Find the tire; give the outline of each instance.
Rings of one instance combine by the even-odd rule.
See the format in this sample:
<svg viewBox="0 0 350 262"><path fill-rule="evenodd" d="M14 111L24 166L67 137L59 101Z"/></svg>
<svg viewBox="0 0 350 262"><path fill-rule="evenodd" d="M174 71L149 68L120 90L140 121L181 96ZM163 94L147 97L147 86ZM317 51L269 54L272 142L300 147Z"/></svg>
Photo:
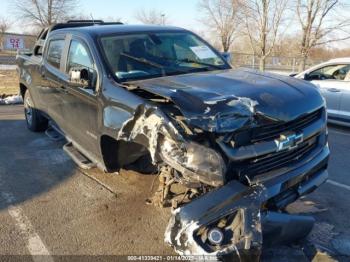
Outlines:
<svg viewBox="0 0 350 262"><path fill-rule="evenodd" d="M38 110L34 108L32 99L28 90L26 90L24 97L24 111L27 127L30 130L34 132L41 132L46 130L48 126L48 120L44 117L42 116Z"/></svg>

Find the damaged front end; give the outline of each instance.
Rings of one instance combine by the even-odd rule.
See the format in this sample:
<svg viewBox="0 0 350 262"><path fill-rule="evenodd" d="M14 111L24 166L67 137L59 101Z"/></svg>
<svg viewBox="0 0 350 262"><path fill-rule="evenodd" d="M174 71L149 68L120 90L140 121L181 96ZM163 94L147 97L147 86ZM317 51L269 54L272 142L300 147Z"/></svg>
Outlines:
<svg viewBox="0 0 350 262"><path fill-rule="evenodd" d="M269 200L280 195L287 180L270 187L263 184L252 186L246 186L237 181L231 181L223 186L212 191L181 207L174 209L165 233L165 242L174 247L177 252L182 255L214 256L222 260L226 261L259 261L263 246L268 246L291 243L307 236L313 227L314 219L309 216L288 214L276 209L268 210ZM312 179L304 177L303 182L293 185L300 190L298 197L321 185L327 178L328 174L326 170L318 168L318 172L314 174ZM318 160L327 158L327 152L323 152ZM317 164L315 161L309 165Z"/></svg>
<svg viewBox="0 0 350 262"><path fill-rule="evenodd" d="M215 94L206 90L200 92L194 88L189 91L185 88L171 89L160 86L135 83L128 85L129 90L141 97L146 98L149 102L138 107L134 116L124 123L118 134L118 140L130 141L143 145L149 152L153 162L159 169L159 188L149 202L161 207L172 207L172 215L165 233L165 242L172 246L181 255L211 255L221 258L258 261L263 245L284 243L305 237L311 230L314 222L313 218L288 214L283 211L286 206L321 185L328 178L327 167L329 152L327 143L326 118L322 103L297 117L293 114L272 111L265 100L257 101L249 98ZM272 101L272 97L265 93L260 97L267 97ZM270 113L263 113L263 109Z"/></svg>

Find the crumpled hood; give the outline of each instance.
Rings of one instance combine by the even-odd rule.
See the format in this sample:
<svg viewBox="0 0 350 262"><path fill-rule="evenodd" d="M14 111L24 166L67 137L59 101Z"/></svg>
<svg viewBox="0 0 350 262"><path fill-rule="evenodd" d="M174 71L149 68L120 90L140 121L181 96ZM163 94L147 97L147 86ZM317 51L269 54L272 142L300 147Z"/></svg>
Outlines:
<svg viewBox="0 0 350 262"><path fill-rule="evenodd" d="M167 98L171 100L177 105L189 124L200 128L207 131L218 132L226 132L233 131L243 126L253 122L256 124L257 119L257 115L271 121L290 121L302 115L313 111L323 106L324 101L316 87L304 81L289 77L266 73L261 73L257 71L248 69L240 69L238 70L227 70L207 72L165 77L139 81L135 81L130 83L144 90Z"/></svg>

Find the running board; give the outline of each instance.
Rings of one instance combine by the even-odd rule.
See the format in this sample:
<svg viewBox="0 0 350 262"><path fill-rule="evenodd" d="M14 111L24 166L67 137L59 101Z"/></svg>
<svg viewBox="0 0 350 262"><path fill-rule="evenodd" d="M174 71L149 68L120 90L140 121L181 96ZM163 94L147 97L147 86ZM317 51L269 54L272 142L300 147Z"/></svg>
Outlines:
<svg viewBox="0 0 350 262"><path fill-rule="evenodd" d="M51 125L46 129L45 133L51 140L56 141L60 141L64 139L64 135L63 137L62 134L55 128Z"/></svg>
<svg viewBox="0 0 350 262"><path fill-rule="evenodd" d="M85 156L76 148L75 148L71 142L69 142L63 146L64 151L67 153L78 166L83 169L90 169L97 166L96 165L96 164L92 162Z"/></svg>

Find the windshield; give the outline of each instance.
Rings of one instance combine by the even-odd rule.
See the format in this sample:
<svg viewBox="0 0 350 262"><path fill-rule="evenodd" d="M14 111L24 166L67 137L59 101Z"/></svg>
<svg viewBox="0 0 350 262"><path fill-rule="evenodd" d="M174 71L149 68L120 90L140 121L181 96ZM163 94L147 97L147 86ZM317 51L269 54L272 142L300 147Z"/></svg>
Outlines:
<svg viewBox="0 0 350 262"><path fill-rule="evenodd" d="M110 36L101 38L102 47L111 69L115 75L120 81L124 81L186 73L222 69L228 68L227 64L222 60L212 48L193 34L185 32L174 32L170 33L162 33L122 35Z"/></svg>

